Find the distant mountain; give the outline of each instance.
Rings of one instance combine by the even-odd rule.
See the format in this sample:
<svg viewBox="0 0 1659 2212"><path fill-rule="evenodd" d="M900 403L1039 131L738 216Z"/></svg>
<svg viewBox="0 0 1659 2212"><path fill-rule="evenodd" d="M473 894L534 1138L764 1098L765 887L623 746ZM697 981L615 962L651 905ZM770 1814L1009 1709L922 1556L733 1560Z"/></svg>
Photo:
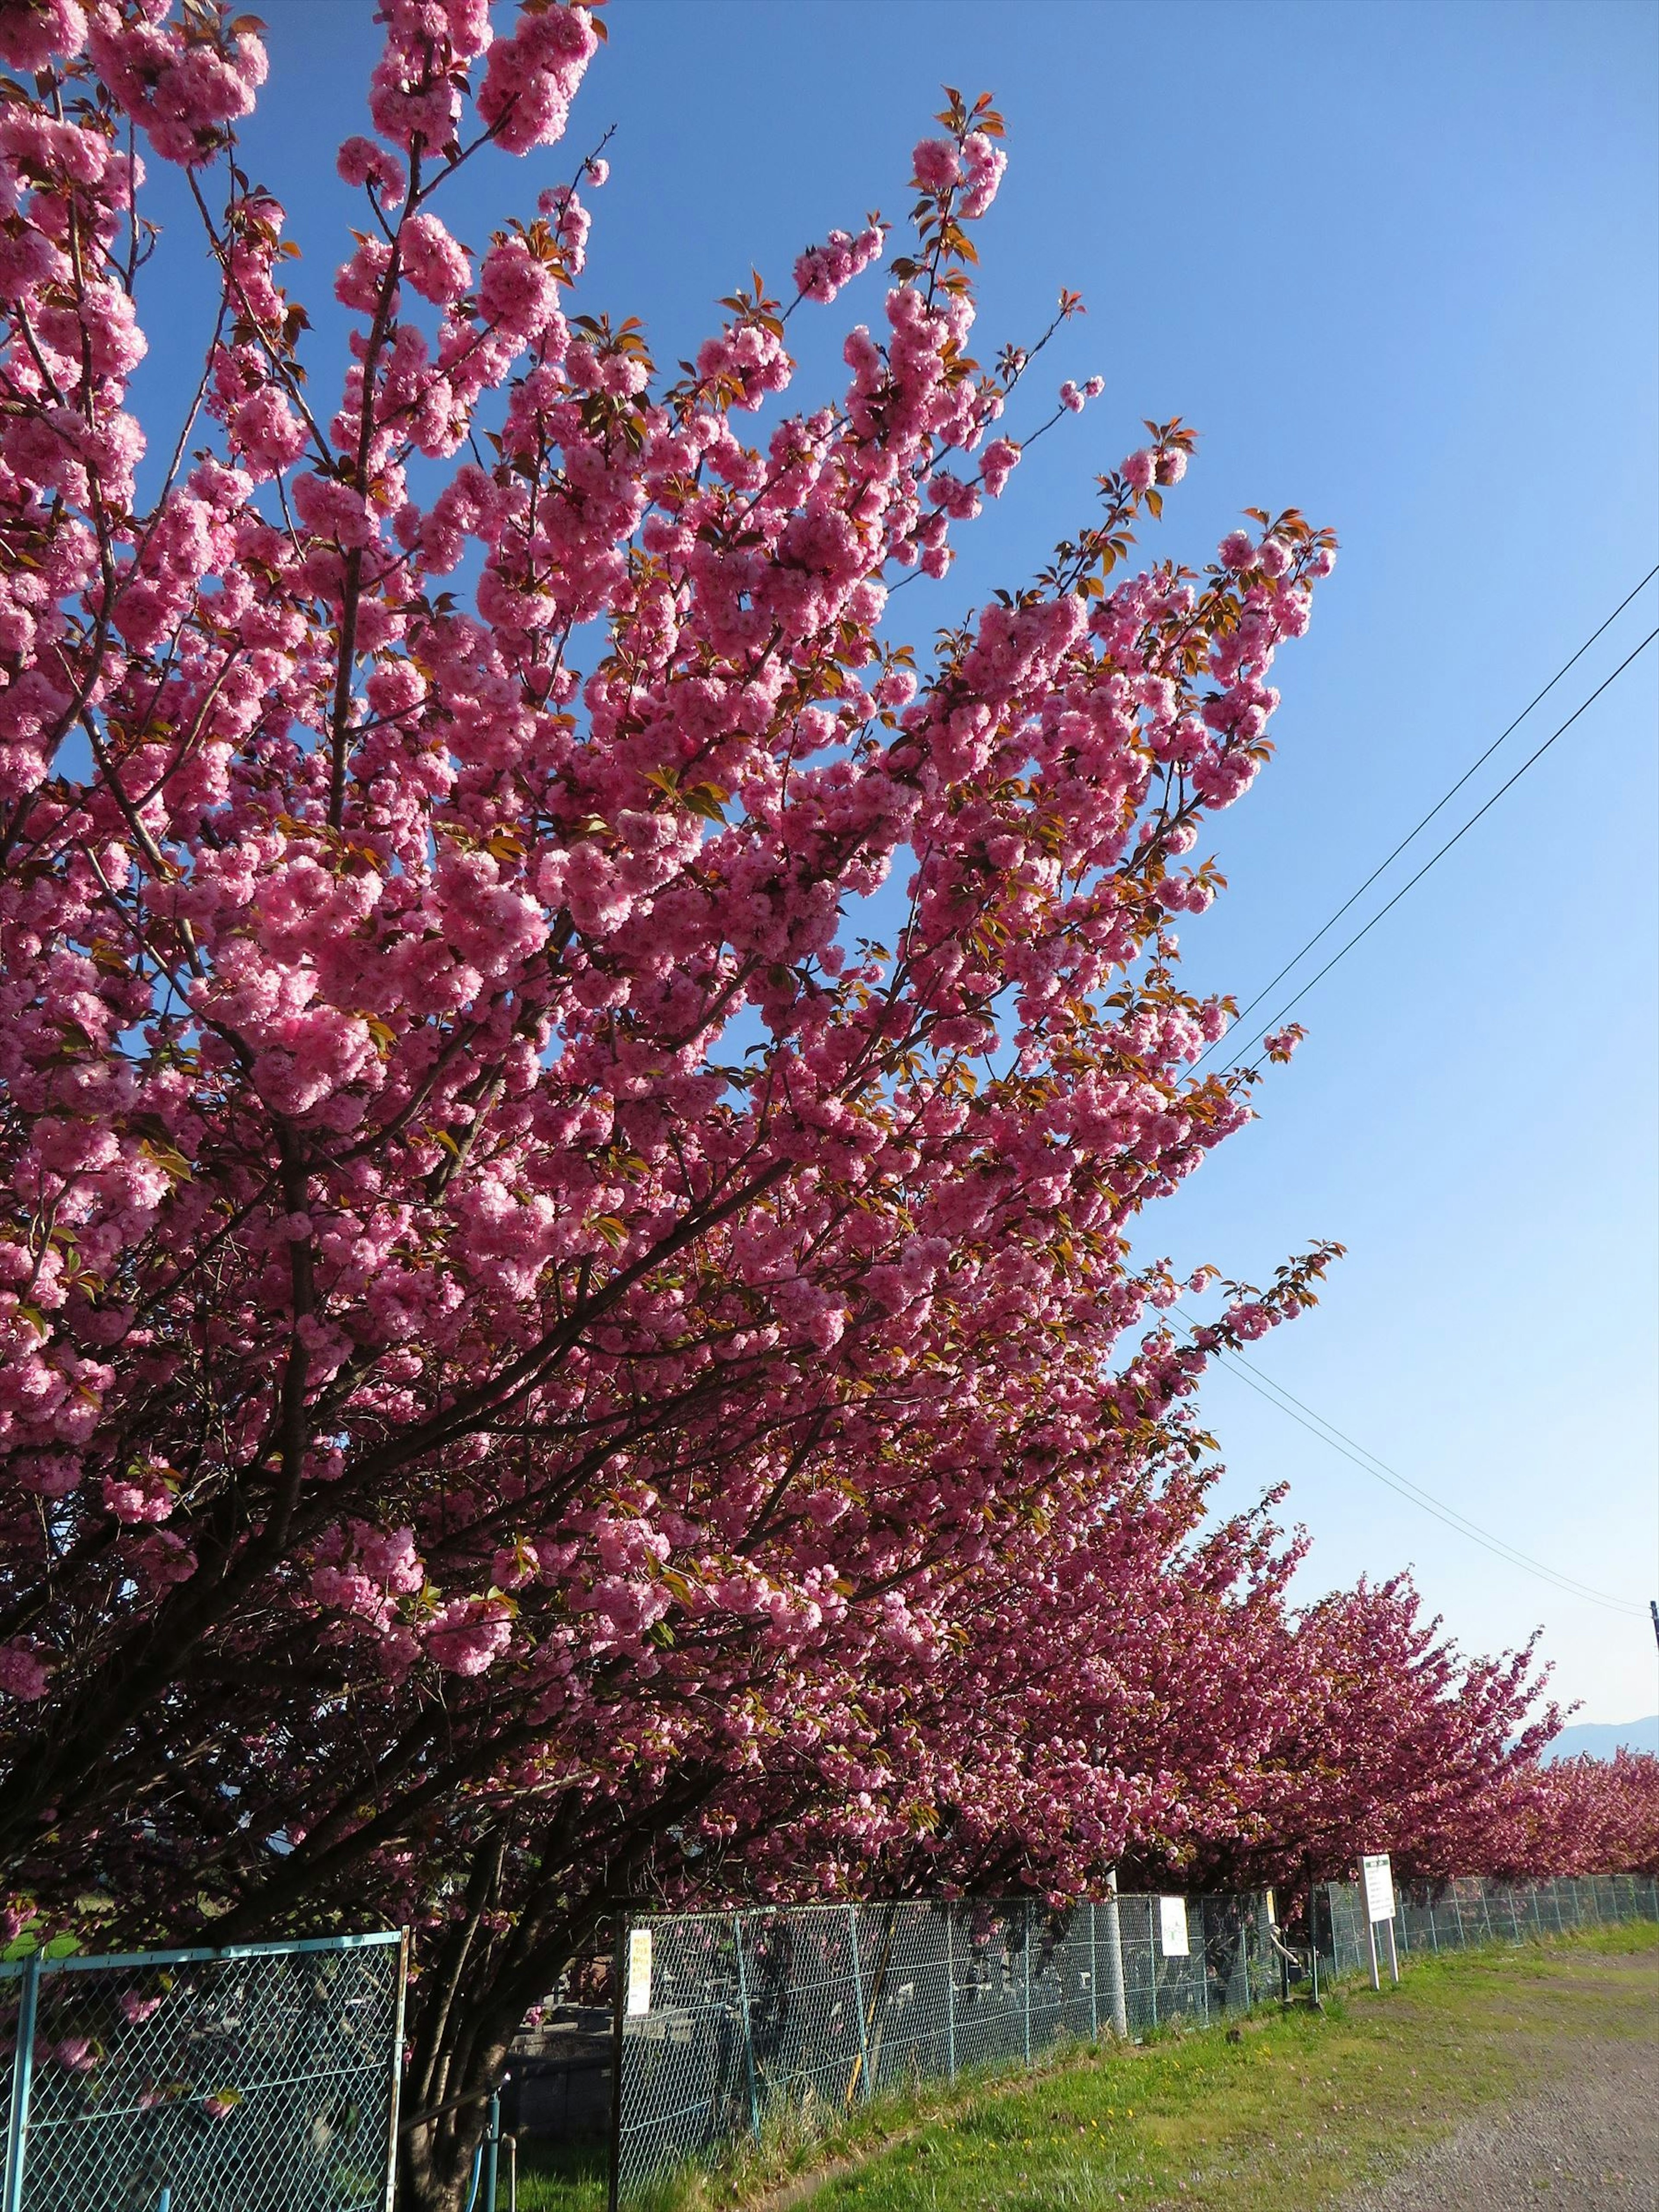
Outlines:
<svg viewBox="0 0 1659 2212"><path fill-rule="evenodd" d="M1659 1753L1659 1714L1626 1723L1578 1723L1565 1727L1541 1755L1547 1763L1585 1753L1610 1759L1620 1747L1653 1753Z"/></svg>

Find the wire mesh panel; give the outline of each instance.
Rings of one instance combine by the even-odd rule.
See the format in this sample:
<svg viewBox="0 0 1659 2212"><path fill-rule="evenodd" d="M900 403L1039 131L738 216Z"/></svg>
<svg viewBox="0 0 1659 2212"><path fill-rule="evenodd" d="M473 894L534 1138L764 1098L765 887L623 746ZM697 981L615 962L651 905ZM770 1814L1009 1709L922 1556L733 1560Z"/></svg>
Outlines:
<svg viewBox="0 0 1659 2212"><path fill-rule="evenodd" d="M1117 1906L1127 2027L1132 2035L1141 2035L1158 2025L1157 1998L1158 1899L1141 1894L1126 1894L1119 1898ZM1109 1924L1109 1907L1100 1908L1099 1921Z"/></svg>
<svg viewBox="0 0 1659 2212"><path fill-rule="evenodd" d="M1208 2012L1243 2010L1278 1991L1278 1975L1263 1955L1266 1940L1261 1920L1266 1900L1254 1894L1219 1894L1188 1899L1188 1916L1194 1943L1199 1948L1206 1984L1206 2008Z"/></svg>
<svg viewBox="0 0 1659 2212"><path fill-rule="evenodd" d="M1098 2001L1095 1984L1093 1908L1085 1904L1064 1911L1049 1911L1036 1905L1027 1907L1027 1941L1030 1977L1030 2049L1042 2051L1065 2037L1086 2038L1097 2031Z"/></svg>
<svg viewBox="0 0 1659 2212"><path fill-rule="evenodd" d="M742 1924L760 2109L783 2098L805 2107L842 2108L867 2092L869 1977L858 1969L860 1955L868 1946L867 1908L833 1906L747 1916ZM882 1954L882 1979L891 1962L890 1945Z"/></svg>
<svg viewBox="0 0 1659 2212"><path fill-rule="evenodd" d="M953 1916L950 1907L917 1899L861 1909L859 1917L868 2072L872 2089L946 2075L957 2070L952 2045L951 1979L956 1969Z"/></svg>
<svg viewBox="0 0 1659 2212"><path fill-rule="evenodd" d="M1325 1885L1319 1946L1335 1975L1369 1972L1370 1954L1366 1929L1366 1901L1359 1886L1345 1882Z"/></svg>
<svg viewBox="0 0 1659 2212"><path fill-rule="evenodd" d="M1396 1886L1396 1938L1403 1959L1416 1954L1432 1954L1438 1948L1434 1923L1431 1886L1419 1884L1400 1884Z"/></svg>
<svg viewBox="0 0 1659 2212"><path fill-rule="evenodd" d="M0 2030L10 2049L11 2141L2 2148L7 2203L27 2212L153 2212L164 2203L190 2212L367 2212L386 2203L402 2010L403 1949L396 1934L292 1946L19 1961L0 1968Z"/></svg>
<svg viewBox="0 0 1659 2212"><path fill-rule="evenodd" d="M622 2174L625 2185L641 2179L752 2125L758 2099L751 2100L738 1981L738 1920L734 1915L697 1915L639 1922L652 1933L653 1949L648 2011L625 2018L621 2053Z"/></svg>
<svg viewBox="0 0 1659 2212"><path fill-rule="evenodd" d="M1025 2027L1029 1956L1025 1942L1025 1907L970 1901L954 1909L955 1960L955 2056L957 2069L1020 2057L1026 2049Z"/></svg>
<svg viewBox="0 0 1659 2212"><path fill-rule="evenodd" d="M1164 1899L1152 1900L1157 1908L1152 1925L1152 1957L1156 2025L1165 2026L1178 2021L1200 2023L1208 2017L1208 1990L1200 1943L1195 1949L1195 1901L1170 1899L1172 1920L1185 1926L1187 1949L1183 1952L1168 1946L1164 1922Z"/></svg>
<svg viewBox="0 0 1659 2212"><path fill-rule="evenodd" d="M1034 1900L905 1900L641 1919L653 1937L647 2009L624 2015L617 2138L619 2184L625 2197L675 2165L789 2112L813 2129L882 2088L1039 2056L1061 2039L1109 2032L1120 2016L1132 2036L1237 2012L1280 1993L1280 1960L1264 1894L1178 1898L1126 1894L1059 1911ZM1395 1941L1400 1955L1553 1934L1597 1914L1604 1920L1659 1911L1659 1889L1629 1879L1508 1885L1474 1879L1396 1890ZM1336 1977L1369 1972L1365 1894L1357 1884L1332 1882L1315 1892L1316 1939L1325 1969Z"/></svg>

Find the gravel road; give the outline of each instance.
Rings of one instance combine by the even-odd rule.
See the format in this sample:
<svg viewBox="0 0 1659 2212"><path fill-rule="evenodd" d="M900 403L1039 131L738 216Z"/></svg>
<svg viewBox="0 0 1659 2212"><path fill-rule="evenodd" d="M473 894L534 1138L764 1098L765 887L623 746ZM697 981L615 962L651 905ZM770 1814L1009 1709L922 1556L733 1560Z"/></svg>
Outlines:
<svg viewBox="0 0 1659 2212"><path fill-rule="evenodd" d="M1378 2190L1342 2200L1342 2212L1659 2212L1659 2011L1656 2008L1652 2036L1556 2046L1547 2082L1525 2101L1471 2120ZM1659 1997L1659 1975L1651 1955L1643 1960L1605 1964L1653 1980Z"/></svg>

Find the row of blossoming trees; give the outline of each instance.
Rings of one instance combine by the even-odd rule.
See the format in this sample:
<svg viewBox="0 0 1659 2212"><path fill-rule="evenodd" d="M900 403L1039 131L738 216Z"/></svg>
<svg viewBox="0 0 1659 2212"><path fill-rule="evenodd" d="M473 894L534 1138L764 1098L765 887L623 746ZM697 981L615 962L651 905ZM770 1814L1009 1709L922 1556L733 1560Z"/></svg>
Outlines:
<svg viewBox="0 0 1659 2212"><path fill-rule="evenodd" d="M954 1887L1086 1892L1110 1866L1194 1884L1337 1870L1375 1846L1420 1869L1650 1863L1659 1850L1653 1764L1546 1778L1531 1657L1466 1664L1395 1582L1290 1608L1297 1550L1259 1512L1207 1516L1215 1468L1192 1404L1207 1358L1305 1307L1335 1247L1316 1248L1189 1337L1164 1318L1188 1285L1130 1250L1137 1217L1248 1120L1255 1066L1192 1072L1229 1010L1181 987L1174 921L1215 896L1200 838L1265 763L1275 651L1303 633L1333 545L1292 510L1231 535L1206 568L1125 560L1192 450L1176 422L1098 481L1099 510L1036 581L913 652L889 615L896 582L938 577L1042 422L1024 349L971 358L970 237L1003 173L999 117L956 99L915 157L913 235L837 395L742 432L791 382L785 331L888 251L877 222L805 253L787 310L755 287L671 382L635 325L574 315L597 156L474 252L446 228L444 187L464 162L552 145L600 32L587 9L532 0L494 31L487 0L388 0L366 136L338 155L362 212L334 292L355 322L337 390L305 374L282 206L238 167L234 134L266 70L257 26L197 0L0 0L0 861L3 865L0 1832L15 1930L86 1920L131 1943L211 1924L228 1938L396 1917L421 1929L407 2110L450 2103L493 2077L513 2027L616 1898ZM139 361L144 159L181 167L221 293L194 393L149 438L125 404ZM463 2102L408 2138L410 2203L454 2203L478 2112ZM860 934L892 875L890 944ZM1099 392L1063 386L1056 422Z"/></svg>

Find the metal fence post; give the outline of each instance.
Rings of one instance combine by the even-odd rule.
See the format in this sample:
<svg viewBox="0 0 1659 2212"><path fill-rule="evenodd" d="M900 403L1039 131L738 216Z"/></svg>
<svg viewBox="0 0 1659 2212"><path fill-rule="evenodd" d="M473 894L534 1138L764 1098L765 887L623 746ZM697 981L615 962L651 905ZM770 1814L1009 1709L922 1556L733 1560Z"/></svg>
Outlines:
<svg viewBox="0 0 1659 2212"><path fill-rule="evenodd" d="M612 1970L613 1992L611 2109L610 2118L607 2166L607 2212L618 2212L621 2190L624 2039L625 1978L629 1930L627 1910L618 1905L615 1929Z"/></svg>
<svg viewBox="0 0 1659 2212"><path fill-rule="evenodd" d="M866 2101L873 2093L869 2075L868 2042L861 1973L856 1905L849 1904L848 1910L851 1946L851 1956L860 2049L859 2066L864 2096Z"/></svg>
<svg viewBox="0 0 1659 2212"><path fill-rule="evenodd" d="M1290 1999L1290 1960L1281 1944L1273 1947L1276 1951L1279 1972L1279 1996L1281 2003L1288 2003ZM1265 1902L1268 1927L1274 1932L1279 1931L1276 1894L1271 1888L1265 1893Z"/></svg>
<svg viewBox="0 0 1659 2212"><path fill-rule="evenodd" d="M1031 1905L1029 1895L1024 1901L1023 1911L1024 1997L1024 2058L1028 2066L1030 2059L1030 1967L1031 1948Z"/></svg>
<svg viewBox="0 0 1659 2212"><path fill-rule="evenodd" d="M743 1942L742 1917L734 1911L732 1921L740 2016L752 2135L759 2141L761 2130L750 2000Z"/></svg>
<svg viewBox="0 0 1659 2212"><path fill-rule="evenodd" d="M954 1926L956 1910L954 1903L947 1900L945 1910L945 1940L947 2004L947 2061L948 2078L954 2080L957 2070L956 2044L956 1991L954 1952Z"/></svg>
<svg viewBox="0 0 1659 2212"><path fill-rule="evenodd" d="M1097 2039L1099 2031L1097 1905L1091 1899L1089 1903L1089 1968L1091 2008L1091 2040Z"/></svg>
<svg viewBox="0 0 1659 2212"><path fill-rule="evenodd" d="M23 1968L9 2105L3 2212L21 2212L40 1971L40 1955L38 1950L27 1960Z"/></svg>
<svg viewBox="0 0 1659 2212"><path fill-rule="evenodd" d="M483 2212L495 2212L497 2193L501 2109L500 2094L498 2090L492 2094L489 2101L481 2196Z"/></svg>
<svg viewBox="0 0 1659 2212"><path fill-rule="evenodd" d="M1383 1923L1386 1928L1392 1984L1398 1985L1400 1979L1399 1951L1396 1941L1395 1919L1391 1918ZM1402 1917L1401 1923L1401 1933L1404 1925Z"/></svg>
<svg viewBox="0 0 1659 2212"><path fill-rule="evenodd" d="M1317 1890L1310 1881L1309 1897L1309 1936L1311 1966L1311 1996L1316 2009L1320 2006L1321 1999L1319 1965ZM1335 1934L1334 1916L1332 1915L1333 1970L1335 1963ZM1329 1884L1324 1885L1328 1915L1330 1908Z"/></svg>
<svg viewBox="0 0 1659 2212"><path fill-rule="evenodd" d="M389 2097L387 2172L383 2212L394 2212L399 2131L401 2077L403 2061L408 1970L410 1938L408 1928L404 1929L400 1938Z"/></svg>

